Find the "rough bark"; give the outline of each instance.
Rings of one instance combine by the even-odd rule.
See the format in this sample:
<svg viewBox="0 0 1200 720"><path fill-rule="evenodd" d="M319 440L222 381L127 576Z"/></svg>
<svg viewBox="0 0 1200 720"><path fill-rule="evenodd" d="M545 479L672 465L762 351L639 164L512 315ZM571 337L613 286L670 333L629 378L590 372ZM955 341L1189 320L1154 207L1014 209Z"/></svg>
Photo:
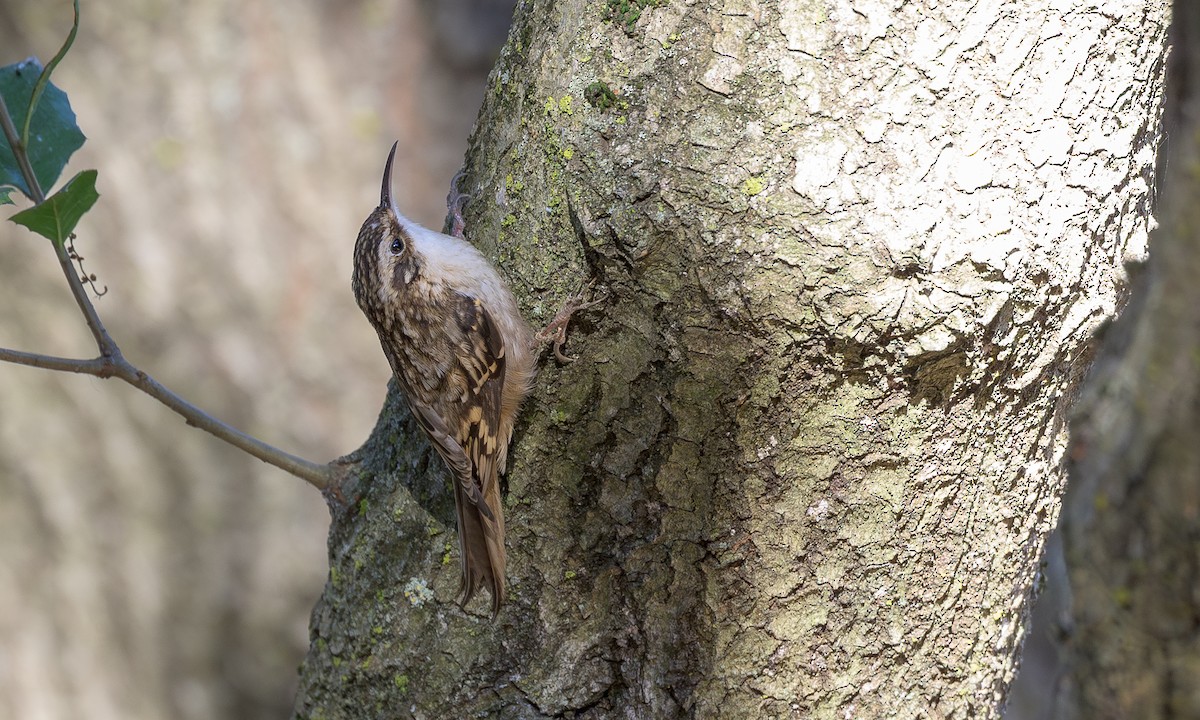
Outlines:
<svg viewBox="0 0 1200 720"><path fill-rule="evenodd" d="M1112 315L1124 292L1123 263L1144 253L1164 51L1165 8L1113 1L1100 10L965 3L874 5L840 2L674 2L644 8L636 22L602 2L541 0L521 4L473 137L467 180L475 197L468 232L506 270L531 319L546 321L566 295L590 282L606 300L573 325L574 365L545 364L513 447L507 503L511 594L495 625L481 604L456 608L457 565L445 478L398 400L391 395L350 489L362 501L335 515L330 537L331 578L313 616L296 717L375 717L994 717L1011 679L1043 543L1058 514L1067 409L1090 357L1092 331Z"/></svg>
<svg viewBox="0 0 1200 720"><path fill-rule="evenodd" d="M1074 462L1064 513L1063 531L1073 600L1066 653L1067 679L1059 704L1059 718L1167 720L1200 717L1200 491L1200 446L1195 439L1200 420L1197 361L1200 356L1200 212L1196 199L1200 186L1200 55L1200 11L1194 4L1178 3L1172 32L1173 66L1162 203L1158 212L1162 225L1152 234L1150 259L1139 275L1130 308L1106 334L1104 350L1072 428Z"/></svg>

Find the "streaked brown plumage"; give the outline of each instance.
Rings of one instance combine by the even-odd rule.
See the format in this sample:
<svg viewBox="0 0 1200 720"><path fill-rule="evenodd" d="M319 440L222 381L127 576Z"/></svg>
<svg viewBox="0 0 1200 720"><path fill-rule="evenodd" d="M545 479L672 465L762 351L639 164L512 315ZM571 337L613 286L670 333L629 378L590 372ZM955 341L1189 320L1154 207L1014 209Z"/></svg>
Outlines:
<svg viewBox="0 0 1200 720"><path fill-rule="evenodd" d="M478 251L462 239L431 231L401 216L390 196L391 171L396 148L394 144L384 171L380 205L366 218L355 243L353 285L356 301L378 333L382 348L415 416L452 473L462 565L462 601L464 605L482 584L491 592L493 616L505 598L504 522L497 476L504 471L508 446L519 406L535 374L532 335L503 279Z"/></svg>

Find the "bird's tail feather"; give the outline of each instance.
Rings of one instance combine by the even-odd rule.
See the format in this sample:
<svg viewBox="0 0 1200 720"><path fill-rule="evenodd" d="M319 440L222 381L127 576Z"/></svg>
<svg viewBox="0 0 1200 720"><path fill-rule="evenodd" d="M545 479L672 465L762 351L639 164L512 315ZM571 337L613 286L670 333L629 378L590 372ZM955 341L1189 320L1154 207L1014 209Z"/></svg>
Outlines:
<svg viewBox="0 0 1200 720"><path fill-rule="evenodd" d="M481 586L486 586L492 596L493 618L497 615L505 595L505 555L503 518L497 482L493 481L490 488L485 489L484 500L487 504L492 520L468 496L460 484L455 484L456 504L462 572L461 603L465 606Z"/></svg>

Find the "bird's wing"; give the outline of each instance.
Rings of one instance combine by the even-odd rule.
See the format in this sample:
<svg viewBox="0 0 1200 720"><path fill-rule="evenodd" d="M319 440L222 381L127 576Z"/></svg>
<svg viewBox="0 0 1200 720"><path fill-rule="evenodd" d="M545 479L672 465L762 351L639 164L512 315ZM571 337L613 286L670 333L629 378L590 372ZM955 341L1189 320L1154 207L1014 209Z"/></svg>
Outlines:
<svg viewBox="0 0 1200 720"><path fill-rule="evenodd" d="M499 459L502 455L500 431L500 417L505 370L505 351L503 339L484 305L476 298L458 293L455 314L460 335L458 361L462 376L454 438L469 460L471 475L460 475L456 493L461 547L463 551L463 582L464 604L473 595L480 581L488 585L492 595L494 615L504 598L506 555L504 545L504 526L498 477Z"/></svg>
<svg viewBox="0 0 1200 720"><path fill-rule="evenodd" d="M453 296L446 330L454 346L454 362L445 379L447 391L433 406L410 403L414 416L452 472L463 496L480 509L485 518L494 520L496 504L487 492L502 440L498 435L500 409L505 369L504 344L490 315L480 301L457 291ZM407 397L417 397L401 373L396 373Z"/></svg>
<svg viewBox="0 0 1200 720"><path fill-rule="evenodd" d="M492 595L494 615L504 598L506 554L504 547L504 527L498 478L500 446L504 439L499 437L500 415L505 367L503 340L485 307L477 299L455 292L447 329L455 347L455 364L446 378L448 390L435 406L413 404L413 414L452 473L462 562L462 603L468 602L480 585L487 585Z"/></svg>

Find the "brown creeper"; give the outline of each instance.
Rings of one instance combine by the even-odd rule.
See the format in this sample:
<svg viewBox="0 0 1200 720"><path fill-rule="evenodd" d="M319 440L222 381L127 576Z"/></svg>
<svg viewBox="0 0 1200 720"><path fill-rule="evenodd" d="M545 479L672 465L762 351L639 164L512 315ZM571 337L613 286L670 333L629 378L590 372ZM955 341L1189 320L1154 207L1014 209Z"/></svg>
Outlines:
<svg viewBox="0 0 1200 720"><path fill-rule="evenodd" d="M505 596L504 522L497 476L504 471L508 447L518 409L532 382L535 360L531 334L504 280L475 248L462 239L431 231L401 216L391 197L391 174L396 148L394 144L384 170L380 205L365 219L354 248L353 289L357 303L379 335L383 351L414 415L452 474L461 554L463 605L484 585L490 590L494 617Z"/></svg>

